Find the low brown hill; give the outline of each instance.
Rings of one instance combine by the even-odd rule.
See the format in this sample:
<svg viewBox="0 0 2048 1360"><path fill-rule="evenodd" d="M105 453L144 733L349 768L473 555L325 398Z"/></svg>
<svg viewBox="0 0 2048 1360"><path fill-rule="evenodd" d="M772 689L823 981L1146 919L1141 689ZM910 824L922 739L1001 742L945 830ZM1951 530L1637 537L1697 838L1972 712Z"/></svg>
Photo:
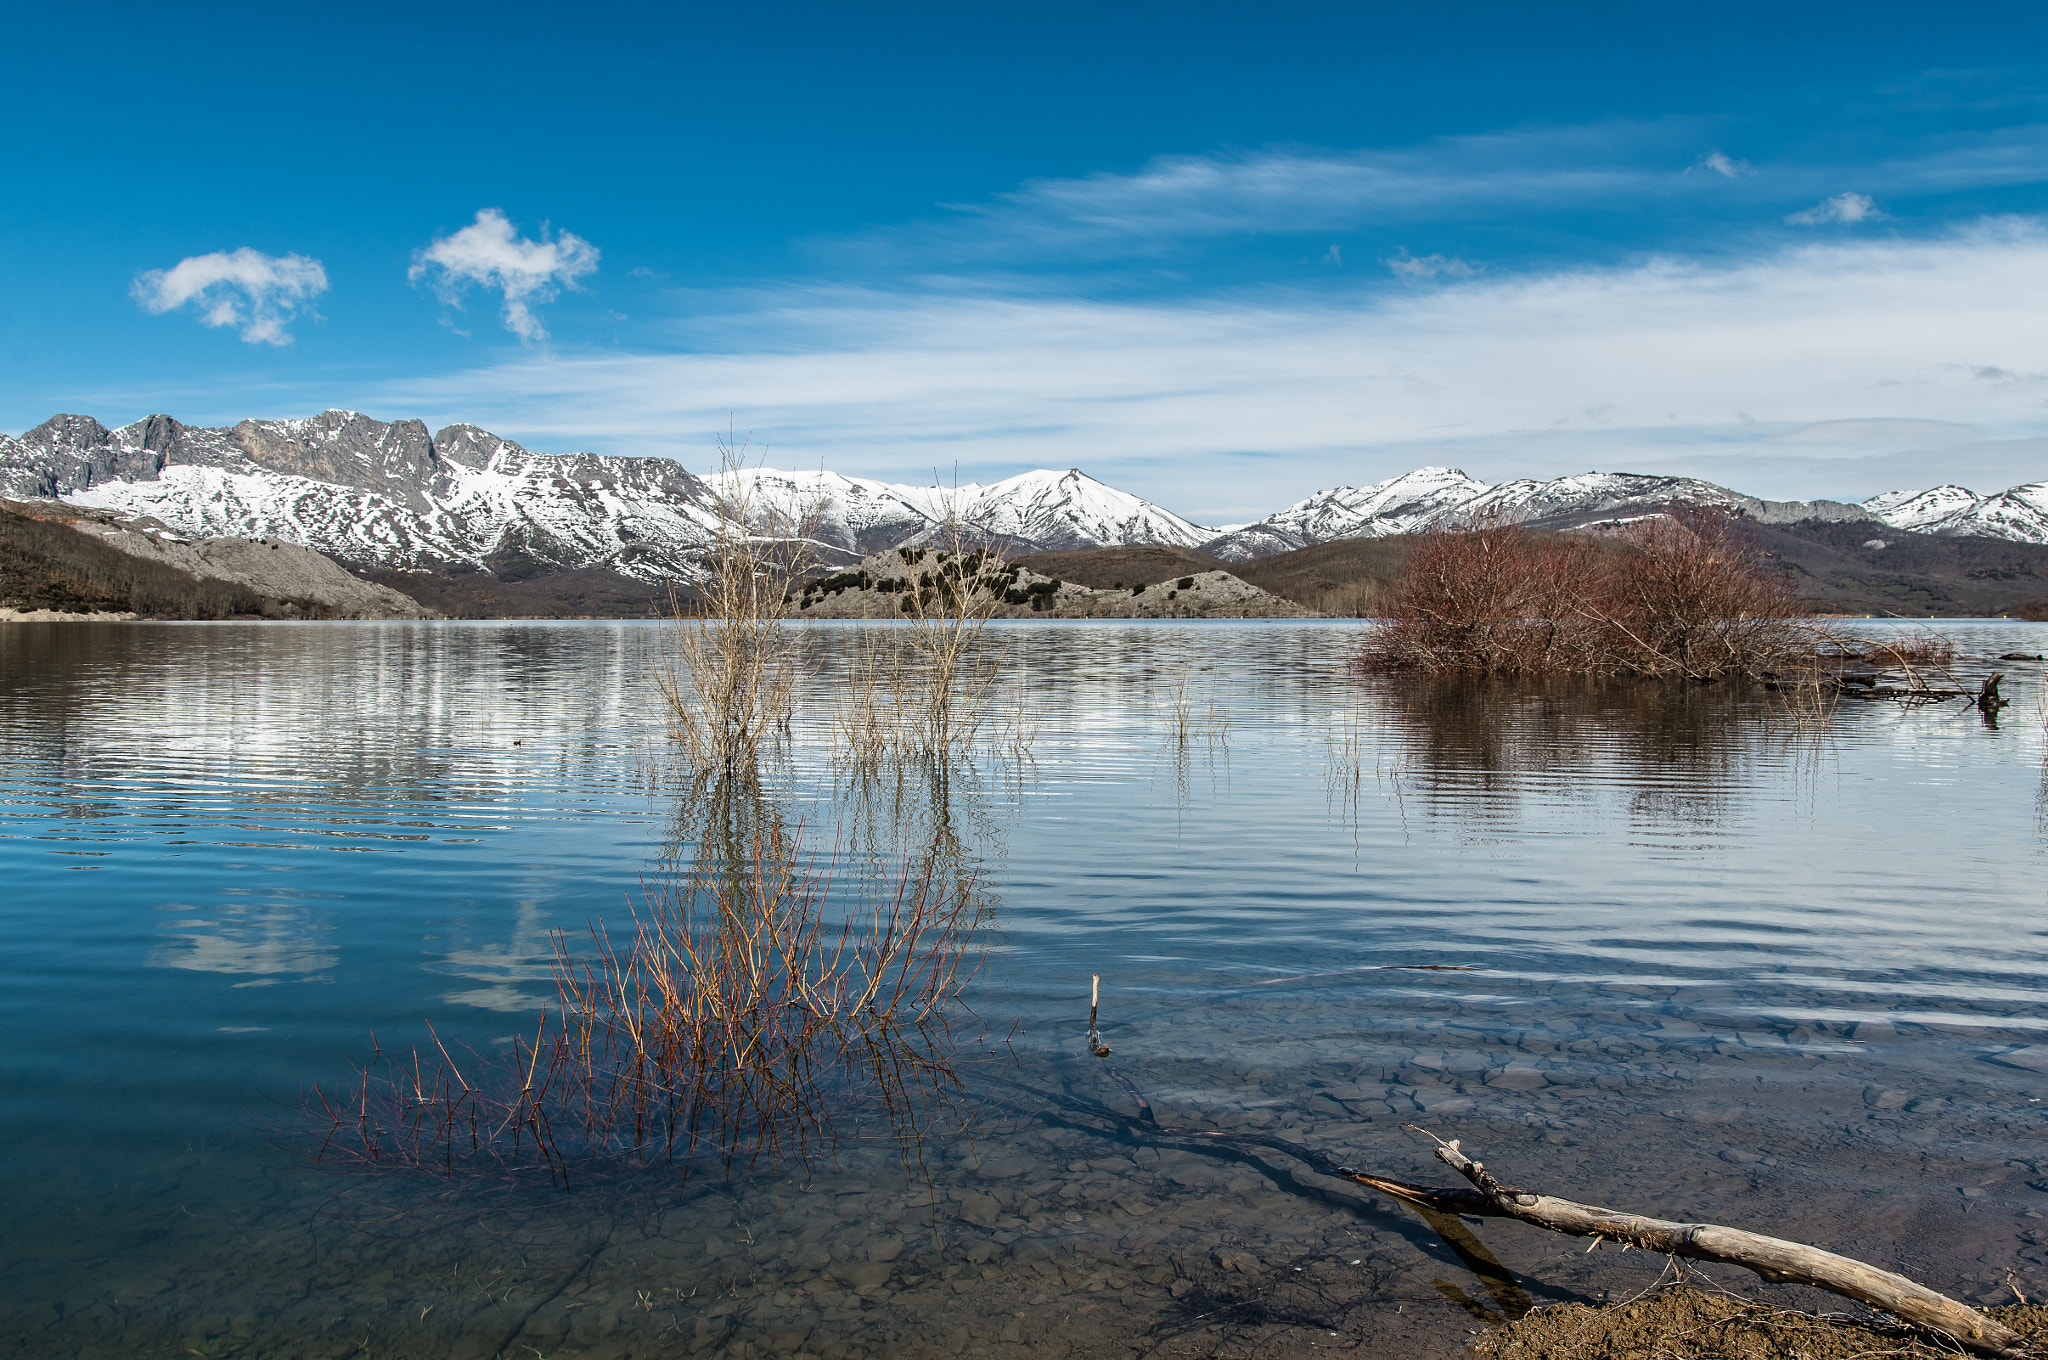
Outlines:
<svg viewBox="0 0 2048 1360"><path fill-rule="evenodd" d="M1786 525L1749 524L1759 549L1798 578L1799 594L1821 613L1915 617L2048 617L2048 547L1996 539L1908 533L1871 521L1807 521ZM1258 588L1326 615L1371 614L1404 569L1416 537L1396 535L1378 538L1334 541L1248 562L1216 564L1204 554L1185 549L1152 545L1039 554L1021 560L1036 570L1098 588L1147 584L1197 570L1225 569Z"/></svg>
<svg viewBox="0 0 2048 1360"><path fill-rule="evenodd" d="M111 613L186 619L218 619L260 616L263 602L253 591L234 583L198 577L171 565L135 558L57 518L29 513L27 507L0 506L0 607L84 614Z"/></svg>
<svg viewBox="0 0 2048 1360"><path fill-rule="evenodd" d="M1167 545L1136 545L1066 550L1025 555L1010 559L1036 573L1098 590L1150 585L1171 578L1226 569L1243 577L1233 565L1192 549Z"/></svg>
<svg viewBox="0 0 2048 1360"><path fill-rule="evenodd" d="M0 607L79 614L131 614L153 618L408 619L432 616L415 599L352 576L333 560L306 547L276 539L180 538L155 521L49 501L0 502Z"/></svg>
<svg viewBox="0 0 2048 1360"><path fill-rule="evenodd" d="M1377 538L1333 541L1233 566L1235 574L1263 590L1327 615L1349 616L1370 615L1386 591L1399 579L1416 540L1414 536L1400 535Z"/></svg>
<svg viewBox="0 0 2048 1360"><path fill-rule="evenodd" d="M1906 533L1877 523L1805 521L1790 525L1751 525L1759 547L1799 577L1799 594L1824 612L1912 617L2017 615L2048 593L2048 547L1997 539Z"/></svg>
<svg viewBox="0 0 2048 1360"><path fill-rule="evenodd" d="M2042 615L2048 608L2048 547L1999 540L1904 533L1870 521L1828 523L1811 521L1792 525L1752 525L1759 547L1800 578L1800 593L1822 612L1910 616ZM1032 554L1013 559L1036 573L1095 589L1127 589L1218 570L1319 613L1342 616L1370 613L1401 574L1416 538L1399 536L1329 542L1245 563L1228 563L1191 549L1161 544L1092 548ZM596 568L511 579L488 572L403 573L357 566L358 576L390 585L453 617L649 617L667 611L667 589Z"/></svg>

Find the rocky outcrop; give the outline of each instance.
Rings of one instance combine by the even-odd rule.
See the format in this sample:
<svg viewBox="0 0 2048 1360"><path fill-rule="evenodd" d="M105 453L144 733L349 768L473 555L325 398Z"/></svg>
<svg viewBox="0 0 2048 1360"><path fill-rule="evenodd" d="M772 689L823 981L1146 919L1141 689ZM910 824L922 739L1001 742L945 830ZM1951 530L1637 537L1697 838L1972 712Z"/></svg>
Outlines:
<svg viewBox="0 0 2048 1360"><path fill-rule="evenodd" d="M972 581L990 617L1011 619L1166 618L1313 618L1312 610L1265 592L1225 571L1202 572L1132 589L1099 590L1049 577L1020 565L986 558L954 578ZM906 597L917 584L932 581L950 559L911 548L908 553L893 550L868 556L859 566L814 580L792 599L798 618L900 620L919 608Z"/></svg>

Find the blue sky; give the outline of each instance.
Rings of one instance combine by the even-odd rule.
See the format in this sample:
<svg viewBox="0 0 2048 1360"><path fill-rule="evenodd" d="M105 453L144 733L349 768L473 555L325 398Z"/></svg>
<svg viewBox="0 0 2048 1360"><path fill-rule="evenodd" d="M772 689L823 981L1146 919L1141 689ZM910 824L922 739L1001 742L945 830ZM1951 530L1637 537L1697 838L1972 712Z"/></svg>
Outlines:
<svg viewBox="0 0 2048 1360"><path fill-rule="evenodd" d="M701 467L728 420L781 464L916 481L1075 465L1202 521L1249 519L1317 489L1446 462L1488 479L1598 470L1687 471L1766 495L1852 497L1951 480L1985 490L2048 477L2048 30L2040 6L1834 5L1284 5L630 7L51 7L13 17L9 129L0 145L0 428L17 432L62 409L119 423L159 409L204 424L346 406L383 417L473 421L547 452L665 453Z"/></svg>

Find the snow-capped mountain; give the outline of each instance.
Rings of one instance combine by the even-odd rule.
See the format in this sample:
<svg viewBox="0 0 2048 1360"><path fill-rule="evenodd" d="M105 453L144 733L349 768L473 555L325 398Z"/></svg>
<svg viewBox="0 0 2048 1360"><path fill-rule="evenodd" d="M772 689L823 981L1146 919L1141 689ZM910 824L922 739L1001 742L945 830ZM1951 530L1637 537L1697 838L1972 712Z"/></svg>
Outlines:
<svg viewBox="0 0 2048 1360"><path fill-rule="evenodd" d="M946 517L948 497L931 488L911 488L830 472L790 471L747 467L736 471L707 474L703 481L758 532L774 535L809 522L817 539L863 556L899 545ZM959 493L980 492L980 487L961 487Z"/></svg>
<svg viewBox="0 0 2048 1360"><path fill-rule="evenodd" d="M988 485L909 487L832 473L749 469L708 475L704 480L740 506L757 528L770 531L815 515L818 539L865 554L896 546L917 546L942 541L956 524L973 535L997 538L1032 551L1144 543L1194 546L1216 533L1072 469L1065 472L1037 469Z"/></svg>
<svg viewBox="0 0 2048 1360"><path fill-rule="evenodd" d="M1765 501L1696 479L1638 474L1588 473L1546 481L1524 479L1490 486L1457 469L1428 467L1362 488L1346 487L1318 493L1259 523L1209 541L1202 549L1227 560L1245 560L1314 543L1409 533L1461 520L1499 517L1547 528L1569 528L1593 518L1629 512L1649 513L1674 503L1712 506L1739 512L1763 523L1789 523L1807 519L1850 520L1875 518L1872 510L1839 501Z"/></svg>
<svg viewBox="0 0 2048 1360"><path fill-rule="evenodd" d="M1877 518L1898 529L1944 535L2000 538L2048 545L2048 482L2037 482L1982 496L1958 485L1945 485L1920 492L1896 491L1873 497L1863 503Z"/></svg>
<svg viewBox="0 0 2048 1360"><path fill-rule="evenodd" d="M1338 538L1373 537L1413 531L1435 522L1448 508L1466 505L1489 490L1487 484L1452 468L1427 467L1363 488L1342 487L1312 496L1267 519L1264 525L1292 531L1313 542Z"/></svg>
<svg viewBox="0 0 2048 1360"><path fill-rule="evenodd" d="M471 425L453 425L431 435L419 420L383 421L335 409L305 420L248 421L224 430L193 427L159 415L111 431L89 416L58 416L17 439L0 438L0 495L54 499L157 519L180 535L287 539L346 560L402 568L465 564L515 576L568 568L601 567L643 579L692 578L724 515L737 506L764 532L808 521L821 545L852 558L931 535L953 517L976 532L1006 537L1018 551L1145 542L1199 543L1214 533L1075 471L1026 473L997 483L945 489L906 487L833 474L754 469L699 478L671 459L539 454Z"/></svg>
<svg viewBox="0 0 2048 1360"><path fill-rule="evenodd" d="M1488 485L1455 468L1427 467L1361 488L1347 486L1319 492L1254 525L1241 527L1204 543L1203 550L1226 560L1245 561L1321 542L1405 533L1436 523L1488 490Z"/></svg>
<svg viewBox="0 0 2048 1360"><path fill-rule="evenodd" d="M1198 526L1134 495L1112 488L1073 468L1065 472L1040 470L1023 473L965 494L957 518L995 536L1039 545L1042 550L1145 543L1192 547L1214 537L1214 530Z"/></svg>
<svg viewBox="0 0 2048 1360"><path fill-rule="evenodd" d="M344 559L403 568L459 563L521 574L560 567L601 566L646 578L686 569L690 553L712 533L714 492L670 460L538 455L472 426L452 426L431 437L421 421L379 422L353 412L330 411L306 420L246 421L229 429L198 429L158 415L111 432L87 417L59 417L0 447L0 494L57 497L76 504L153 517L182 535L286 539Z"/></svg>
<svg viewBox="0 0 2048 1360"><path fill-rule="evenodd" d="M231 428L196 428L159 414L112 431L86 416L60 415L14 440L0 435L0 496L55 499L155 519L181 535L289 540L348 561L402 568L468 565L514 578L568 568L603 567L638 579L693 578L724 517L740 510L759 534L782 534L805 522L829 559L849 562L889 547L938 543L955 524L1024 552L1095 546L1171 543L1241 562L1324 542L1411 532L1476 516L1502 516L1541 527L1564 528L1683 503L1724 507L1765 523L1872 519L1903 530L2048 543L2048 481L1982 497L1959 486L1887 493L1859 505L1828 501L1766 501L1692 478L1597 473L1489 485L1454 468L1427 467L1370 485L1321 491L1261 521L1224 532L1198 525L1077 471L1032 471L988 485L913 487L842 475L757 468L698 476L668 458L538 454L469 424L430 433L420 420L383 421L335 409L306 420L245 421Z"/></svg>

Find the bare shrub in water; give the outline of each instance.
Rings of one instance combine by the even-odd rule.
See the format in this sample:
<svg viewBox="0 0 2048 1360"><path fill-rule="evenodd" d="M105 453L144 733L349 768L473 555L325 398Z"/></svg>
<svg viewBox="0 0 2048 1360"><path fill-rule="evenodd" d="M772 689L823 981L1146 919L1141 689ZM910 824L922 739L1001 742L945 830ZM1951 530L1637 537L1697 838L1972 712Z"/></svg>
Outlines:
<svg viewBox="0 0 2048 1360"><path fill-rule="evenodd" d="M902 609L908 622L906 703L898 703L899 730L905 743L920 753L941 755L974 741L987 721L1000 668L993 648L984 646L984 632L1015 578L999 552L990 547L968 548L957 524L948 524L949 543L907 564Z"/></svg>
<svg viewBox="0 0 2048 1360"><path fill-rule="evenodd" d="M1793 665L1816 651L1814 634L1799 620L1803 612L1790 577L1764 563L1741 522L1714 510L1673 506L1665 515L1637 522L1621 539L1622 550L1610 556L1603 578L1606 589L1594 608L1604 626L1624 639L1617 665L1644 675L1703 677Z"/></svg>
<svg viewBox="0 0 2048 1360"><path fill-rule="evenodd" d="M1614 675L1706 679L1732 673L1758 674L1809 667L1834 640L1825 627L1805 621L1791 581L1762 560L1737 522L1716 512L1674 507L1669 513L1638 522L1604 542L1580 535L1539 534L1509 522L1481 523L1432 532L1412 556L1384 617L1372 624L1357 661L1368 670L1464 671L1503 675Z"/></svg>
<svg viewBox="0 0 2048 1360"><path fill-rule="evenodd" d="M910 1160L928 1124L956 1100L950 1024L974 970L972 936L980 911L972 877L913 860L894 877L877 877L840 920L828 910L827 877L805 856L799 835L770 818L747 829L743 856L703 861L682 883L650 893L626 943L616 944L601 921L590 928L594 954L578 959L558 933L555 976L560 1002L498 1056L455 1058L435 1035L433 1053L394 1060L379 1052L348 1091L311 1090L301 1113L328 1123L321 1158L360 1166L439 1171L542 1172L557 1184L607 1168L661 1163L683 1175L707 1157L728 1173L762 1159L805 1163L831 1146L840 1117L863 1110L885 1118Z"/></svg>
<svg viewBox="0 0 2048 1360"><path fill-rule="evenodd" d="M907 547L893 552L895 571L875 583L881 598L895 601L893 627L865 632L855 640L834 720L844 750L857 759L872 760L888 755L945 758L978 741L996 717L1001 656L985 636L987 625L1013 594L1019 571L1009 565L993 535L950 516L934 536L937 546ZM1020 721L1007 726L1012 739L1027 729Z"/></svg>
<svg viewBox="0 0 2048 1360"><path fill-rule="evenodd" d="M1954 640L1926 628L1918 628L1900 635L1867 639L1858 658L1870 664L1890 669L1908 669L1925 666L1944 670L1955 662L1957 650Z"/></svg>
<svg viewBox="0 0 2048 1360"><path fill-rule="evenodd" d="M1360 658L1371 669L1437 671L1459 669L1506 673L1582 670L1597 653L1593 628L1574 604L1593 595L1599 576L1600 547L1591 541L1538 535L1506 522L1485 522L1429 533L1411 556L1381 620L1373 623Z"/></svg>
<svg viewBox="0 0 2048 1360"><path fill-rule="evenodd" d="M791 512L762 501L745 475L750 470L745 445L726 438L719 440L721 471L715 478L713 538L703 562L708 575L700 590L702 608L687 616L677 595L651 670L668 712L669 731L686 761L700 769L733 769L755 761L764 745L785 730L810 666L801 639L785 626L792 611L789 586L812 570L817 554L815 506Z"/></svg>

